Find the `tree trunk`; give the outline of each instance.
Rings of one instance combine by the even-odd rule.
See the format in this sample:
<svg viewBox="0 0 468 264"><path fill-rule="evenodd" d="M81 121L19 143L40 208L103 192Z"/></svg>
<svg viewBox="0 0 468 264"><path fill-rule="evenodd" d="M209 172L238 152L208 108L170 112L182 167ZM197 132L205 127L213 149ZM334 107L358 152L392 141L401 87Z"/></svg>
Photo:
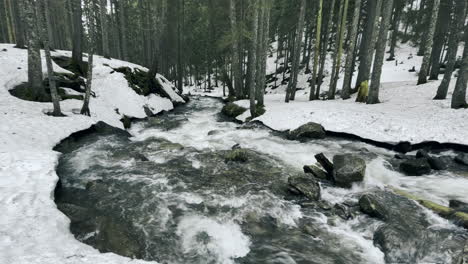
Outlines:
<svg viewBox="0 0 468 264"><path fill-rule="evenodd" d="M466 93L468 78L468 45L465 44L463 55L462 63L459 72L458 76L452 97L451 104L451 108L455 109L466 108L468 107L466 100ZM465 27L464 39L465 43L468 43L468 29Z"/></svg>
<svg viewBox="0 0 468 264"><path fill-rule="evenodd" d="M429 80L437 80L439 75L440 67L440 58L444 44L446 40L447 33L450 19L450 15L452 10L452 0L442 0L440 4L438 15L436 28L434 36L432 53L431 57L430 68L430 75Z"/></svg>
<svg viewBox="0 0 468 264"><path fill-rule="evenodd" d="M257 45L256 50L257 63L256 67L256 94L255 96L257 101L260 96L261 91L262 92L260 87L261 83L262 68L263 58L263 40L264 36L263 32L264 28L265 7L265 1L263 0L259 0L259 12L257 40L256 41Z"/></svg>
<svg viewBox="0 0 468 264"><path fill-rule="evenodd" d="M331 82L329 90L328 99L330 100L335 98L336 87L340 71L343 46L344 38L344 33L346 29L347 14L348 6L348 0L342 0L345 1L341 3L340 8L341 24L340 22L339 31L336 43L335 62L333 70L334 72L331 77Z"/></svg>
<svg viewBox="0 0 468 264"><path fill-rule="evenodd" d="M357 35L359 20L360 10L361 4L361 0L355 0L354 12L353 17L350 34L350 40L347 52L346 62L345 69L345 74L343 82L342 93L341 95L342 99L350 99L351 82L353 70L353 65Z"/></svg>
<svg viewBox="0 0 468 264"><path fill-rule="evenodd" d="M183 78L184 74L183 65L183 50L182 46L183 40L182 40L184 35L182 27L183 27L184 6L182 5L185 4L180 2L183 0L176 0L177 2L177 10L178 14L177 19L177 87L179 92L182 93L183 91Z"/></svg>
<svg viewBox="0 0 468 264"><path fill-rule="evenodd" d="M87 0L86 9L86 15L88 22L87 27L89 31L88 36L88 65L85 96L81 112L80 114L90 116L90 112L89 105L92 86L93 70L93 59L95 47L96 27L94 19L94 15L92 13L93 9L91 5L93 0Z"/></svg>
<svg viewBox="0 0 468 264"><path fill-rule="evenodd" d="M250 80L249 81L249 86L250 112L252 118L256 117L255 91L256 67L256 43L258 32L258 17L259 15L258 0L251 0L251 9L252 15L251 36L249 52L250 57L249 58L249 72L250 70L249 76Z"/></svg>
<svg viewBox="0 0 468 264"><path fill-rule="evenodd" d="M25 40L24 35L23 18L21 12L22 9L23 11L23 7L22 0L14 0L13 3L13 8L15 25L15 29L16 33L15 32L16 40L16 47L19 48L25 48Z"/></svg>
<svg viewBox="0 0 468 264"><path fill-rule="evenodd" d="M265 2L265 7L264 5L265 11L264 18L265 20L263 26L264 26L263 31L263 43L260 43L260 45L263 45L263 50L261 55L261 59L262 63L261 62L260 82L258 86L259 92L258 91L257 105L262 106L264 106L264 97L266 82L266 67L268 54L269 44L270 17L270 7L271 3L270 0L264 0Z"/></svg>
<svg viewBox="0 0 468 264"><path fill-rule="evenodd" d="M403 11L403 9L405 5L405 0L395 0L395 9L392 24L392 36L390 44L390 48L389 52L390 54L388 59L386 60L391 61L395 60L395 51L397 43L401 15Z"/></svg>
<svg viewBox="0 0 468 264"><path fill-rule="evenodd" d="M365 81L369 81L371 66L372 68L372 61L374 57L375 41L375 37L377 34L377 27L379 19L380 10L382 5L382 0L378 0L372 1L373 0L367 2L367 16L365 29L363 33L363 37L361 43L360 51L359 55L360 61L357 79L356 87L360 87L361 84Z"/></svg>
<svg viewBox="0 0 468 264"><path fill-rule="evenodd" d="M369 90L369 95L367 101L368 104L374 104L379 103L379 91L382 68L385 53L388 34L389 24L391 17L392 10L393 4L393 0L386 0L383 6L382 16L382 20L379 31L379 37L377 42L377 46L375 55L375 59L373 67L371 83Z"/></svg>
<svg viewBox="0 0 468 264"><path fill-rule="evenodd" d="M301 54L300 49L301 47L304 25L305 14L306 0L301 0L299 16L298 23L296 29L296 34L293 49L294 54L293 55L292 68L286 94L285 102L289 102L289 100L294 100L297 87L297 79L299 71L300 56Z"/></svg>
<svg viewBox="0 0 468 264"><path fill-rule="evenodd" d="M431 13L431 17L428 30L426 34L424 34L425 38L424 42L424 55L422 63L418 77L418 85L422 84L427 83L427 76L429 72L430 60L431 53L433 44L433 41L438 12L439 7L440 3L440 0L433 0Z"/></svg>
<svg viewBox="0 0 468 264"><path fill-rule="evenodd" d="M327 55L327 50L329 38L329 34L333 25L333 18L336 0L331 0L329 11L327 24L325 26L325 30L324 35L322 40L322 44L320 57L321 61L318 75L317 88L315 94L315 99L319 99L320 95L320 90L322 82L325 65L325 63Z"/></svg>
<svg viewBox="0 0 468 264"><path fill-rule="evenodd" d="M107 11L107 0L100 0L100 13L101 35L103 51L103 55L104 57L109 59L110 57L109 44L109 32L108 28Z"/></svg>
<svg viewBox="0 0 468 264"><path fill-rule="evenodd" d="M434 99L437 100L441 100L446 99L447 94L452 75L456 61L456 56L460 37L460 33L463 29L465 19L466 11L466 6L467 4L465 0L455 0L455 14L451 22L451 26L448 44L447 59L447 63L444 76L442 82L438 88L437 93Z"/></svg>
<svg viewBox="0 0 468 264"><path fill-rule="evenodd" d="M73 28L72 51L72 63L80 67L80 70L83 61L82 48L83 31L82 22L82 15L81 0L71 0L72 1L73 17Z"/></svg>
<svg viewBox="0 0 468 264"><path fill-rule="evenodd" d="M46 61L48 78L49 84L49 88L53 105L53 109L52 116L64 116L61 112L60 105L60 99L58 95L56 85L52 62L50 49L49 38L52 34L48 33L52 30L50 26L51 25L50 21L49 0L44 0L40 2L41 6L41 11L39 15L41 27L42 27L42 35Z"/></svg>
<svg viewBox="0 0 468 264"><path fill-rule="evenodd" d="M309 100L311 100L315 99L315 88L317 76L318 61L319 57L320 50L321 36L322 18L323 4L323 0L319 0L319 7L317 13L316 37L315 43L314 54L314 60L313 64L312 77L310 85L310 89Z"/></svg>
<svg viewBox="0 0 468 264"><path fill-rule="evenodd" d="M45 101L46 97L45 91L42 82L43 77L42 74L42 69L40 49L40 38L38 34L38 26L36 12L36 2L33 0L26 0L25 5L25 18L28 30L28 80L30 92L34 99L41 101Z"/></svg>
<svg viewBox="0 0 468 264"><path fill-rule="evenodd" d="M242 84L242 65L240 64L239 53L239 43L238 41L239 37L237 21L236 10L236 0L230 0L230 14L231 32L233 40L232 43L232 63L234 78L235 95L239 99L243 97Z"/></svg>

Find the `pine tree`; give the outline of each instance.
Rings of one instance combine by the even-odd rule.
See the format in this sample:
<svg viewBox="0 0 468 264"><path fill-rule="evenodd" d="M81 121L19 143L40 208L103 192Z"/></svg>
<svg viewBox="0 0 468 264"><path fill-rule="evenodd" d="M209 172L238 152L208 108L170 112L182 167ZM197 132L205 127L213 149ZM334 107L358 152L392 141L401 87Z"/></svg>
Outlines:
<svg viewBox="0 0 468 264"><path fill-rule="evenodd" d="M256 43L258 35L258 27L259 7L258 0L251 0L250 5L251 3L251 11L252 15L251 20L252 18L251 25L251 33L249 46L249 79L250 77L249 86L250 112L252 118L256 117L256 110L255 97L256 93L255 89L256 85L255 83L256 77Z"/></svg>
<svg viewBox="0 0 468 264"><path fill-rule="evenodd" d="M13 7L15 26L16 46L18 48L25 48L25 42L24 33L23 20L21 12L23 8L22 0L14 0L13 3Z"/></svg>
<svg viewBox="0 0 468 264"><path fill-rule="evenodd" d="M315 99L315 90L317 75L318 62L320 50L321 36L322 18L323 4L323 0L319 0L319 7L317 13L316 34L314 53L314 56L313 67L310 85L310 89L309 100L311 100Z"/></svg>
<svg viewBox="0 0 468 264"><path fill-rule="evenodd" d="M289 84L287 89L286 94L285 102L289 102L289 100L294 100L297 87L297 80L299 69L300 55L301 55L300 51L303 33L305 14L306 0L301 0L300 5L300 9L298 21L296 28L296 34L293 47L293 58L292 67Z"/></svg>
<svg viewBox="0 0 468 264"><path fill-rule="evenodd" d="M109 30L107 16L107 0L100 0L100 14L101 36L103 51L103 56L106 58L110 58L109 41Z"/></svg>
<svg viewBox="0 0 468 264"><path fill-rule="evenodd" d="M382 71L382 67L386 48L388 32L389 24L391 17L392 10L393 4L393 0L387 0L383 5L382 15L382 19L379 31L379 34L373 67L371 83L369 89L369 94L367 100L367 104L374 104L379 103L379 94L380 80Z"/></svg>
<svg viewBox="0 0 468 264"><path fill-rule="evenodd" d="M340 12L341 22L339 26L339 32L337 35L335 55L335 59L331 77L331 82L328 97L329 100L335 98L335 93L338 79L340 71L342 52L343 48L344 34L346 27L347 16L348 4L348 0L343 0L340 5Z"/></svg>
<svg viewBox="0 0 468 264"><path fill-rule="evenodd" d="M440 1L441 0L433 0L431 13L431 17L427 34L424 34L425 38L423 42L425 46L424 45L423 51L424 49L424 55L422 63L418 77L418 85L422 84L427 83L427 76L429 73L430 59L432 48L435 29Z"/></svg>
<svg viewBox="0 0 468 264"><path fill-rule="evenodd" d="M82 51L83 28L82 25L82 15L81 0L70 0L72 7L73 27L72 50L72 63L81 68L82 62L83 64Z"/></svg>
<svg viewBox="0 0 468 264"><path fill-rule="evenodd" d="M465 18L466 12L466 8L467 4L465 0L455 0L455 13L451 22L451 26L448 43L447 59L447 63L443 79L439 87L438 88L437 93L434 99L437 100L441 100L446 99L450 82L451 80L456 61L456 56L458 48L458 44L460 39L460 33L463 29Z"/></svg>
<svg viewBox="0 0 468 264"><path fill-rule="evenodd" d="M90 116L90 110L89 106L92 87L93 69L93 60L95 48L96 27L93 10L94 10L94 5L93 0L86 0L86 11L88 34L87 38L88 46L88 61L86 86L84 102L81 110L81 114L84 115Z"/></svg>
<svg viewBox="0 0 468 264"><path fill-rule="evenodd" d="M468 107L466 100L466 93L468 78L468 45L465 45L463 54L462 63L459 72L457 80L452 97L451 104L451 108L455 109L466 108ZM465 27L464 39L465 43L468 43L468 27Z"/></svg>
<svg viewBox="0 0 468 264"><path fill-rule="evenodd" d="M357 31L358 31L359 17L361 5L361 0L355 0L354 12L351 26L351 30L349 34L349 44L347 52L346 62L345 69L345 74L343 82L342 93L341 95L342 99L350 99L351 86L350 88L353 71L353 66L354 60Z"/></svg>
<svg viewBox="0 0 468 264"><path fill-rule="evenodd" d="M434 35L433 45L431 57L430 68L430 80L437 80L439 75L440 67L440 58L444 44L446 40L447 32L452 11L452 6L453 0L441 0L436 26L436 29Z"/></svg>

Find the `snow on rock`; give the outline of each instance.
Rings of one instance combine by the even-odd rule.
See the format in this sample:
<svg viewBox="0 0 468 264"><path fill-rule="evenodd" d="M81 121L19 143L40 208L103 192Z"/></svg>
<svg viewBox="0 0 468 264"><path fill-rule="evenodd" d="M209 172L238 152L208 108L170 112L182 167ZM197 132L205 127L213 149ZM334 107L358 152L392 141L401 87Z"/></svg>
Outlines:
<svg viewBox="0 0 468 264"><path fill-rule="evenodd" d="M170 81L168 80L163 76L159 74L156 74L155 78L156 78L157 83L161 86L164 91L170 98L173 102L181 103L185 103L185 101L179 94L175 92L176 88L172 85Z"/></svg>
<svg viewBox="0 0 468 264"><path fill-rule="evenodd" d="M117 60L109 60L95 55L93 86L96 97L92 97L90 103L91 117L73 114L83 105L81 100L67 100L61 102L62 111L67 117L53 117L43 114L52 108L52 103L41 103L25 101L9 95L8 90L27 80L27 50L17 49L11 44L0 44L0 196L0 263L30 264L59 263L101 263L149 263L144 261L130 259L110 253L102 254L97 250L76 240L69 230L69 219L58 210L54 202L54 191L58 178L55 172L59 154L51 149L59 142L74 132L85 129L100 120L117 127L124 127L119 120L124 115L141 118L146 116L143 106L149 107L155 113L173 108L172 102L168 99L153 95L146 97L136 94L128 85L127 81L121 73L115 72L111 69L123 66L145 69L137 65ZM54 62L54 71L59 72L69 72L59 67ZM53 54L71 56L70 52L58 51ZM46 75L45 59L43 57L43 70Z"/></svg>

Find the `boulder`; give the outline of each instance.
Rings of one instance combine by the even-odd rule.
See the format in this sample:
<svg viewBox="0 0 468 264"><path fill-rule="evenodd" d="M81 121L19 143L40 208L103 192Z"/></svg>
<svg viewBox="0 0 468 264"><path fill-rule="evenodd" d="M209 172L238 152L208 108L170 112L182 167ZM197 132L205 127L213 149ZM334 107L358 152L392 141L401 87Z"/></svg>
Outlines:
<svg viewBox="0 0 468 264"><path fill-rule="evenodd" d="M455 159L456 162L463 165L467 165L468 167L468 154L466 153L462 153L458 155L457 156Z"/></svg>
<svg viewBox="0 0 468 264"><path fill-rule="evenodd" d="M365 161L361 158L355 155L351 154L342 154L340 155L335 155L333 158L334 169L333 172L333 178L336 185L341 187L350 188L354 182L360 182L364 179L366 167Z"/></svg>
<svg viewBox="0 0 468 264"><path fill-rule="evenodd" d="M363 194L359 200L359 206L362 212L372 217L378 218L379 219L384 220L387 218L388 214L383 204L381 204L381 201L377 199L377 197L372 194Z"/></svg>
<svg viewBox="0 0 468 264"><path fill-rule="evenodd" d="M462 212L468 213L468 203L463 202L456 200L450 200L449 203L449 207L457 211L461 211Z"/></svg>
<svg viewBox="0 0 468 264"><path fill-rule="evenodd" d="M288 183L292 189L296 191L298 193L312 200L318 201L320 198L320 186L318 182L314 179L310 177L302 176L293 176L288 178Z"/></svg>
<svg viewBox="0 0 468 264"><path fill-rule="evenodd" d="M227 103L222 109L222 113L227 116L230 117L234 118L244 113L247 109L238 105L234 103Z"/></svg>
<svg viewBox="0 0 468 264"><path fill-rule="evenodd" d="M416 158L424 158L428 159L429 157L429 155L427 151L423 150L418 150L416 154Z"/></svg>
<svg viewBox="0 0 468 264"><path fill-rule="evenodd" d="M420 159L412 159L403 161L400 165L400 170L404 173L409 176L420 176L431 172L431 167L427 159L423 158L418 158Z"/></svg>
<svg viewBox="0 0 468 264"><path fill-rule="evenodd" d="M448 164L445 161L445 160L439 157L432 157L432 156L428 158L428 163L429 161L430 167L434 170L444 170L448 168Z"/></svg>
<svg viewBox="0 0 468 264"><path fill-rule="evenodd" d="M394 146L393 150L397 152L404 153L410 152L412 150L412 146L410 142L404 141L400 142L398 144Z"/></svg>
<svg viewBox="0 0 468 264"><path fill-rule="evenodd" d="M296 129L289 132L288 137L289 139L294 140L299 140L301 141L311 139L321 139L325 138L326 134L324 128L319 124L313 122L309 122L301 126Z"/></svg>
<svg viewBox="0 0 468 264"><path fill-rule="evenodd" d="M305 165L303 168L304 172L307 173L312 174L315 178L325 180L330 178L328 174L325 171L318 167L314 165Z"/></svg>

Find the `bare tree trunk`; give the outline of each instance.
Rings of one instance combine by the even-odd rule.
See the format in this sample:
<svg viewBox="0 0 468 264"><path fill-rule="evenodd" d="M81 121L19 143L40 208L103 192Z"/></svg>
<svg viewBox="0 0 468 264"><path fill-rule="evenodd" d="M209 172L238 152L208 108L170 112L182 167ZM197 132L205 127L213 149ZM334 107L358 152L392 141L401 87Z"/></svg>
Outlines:
<svg viewBox="0 0 468 264"><path fill-rule="evenodd" d="M92 86L93 70L93 59L95 48L96 27L95 22L94 15L92 11L93 9L93 0L86 0L86 15L88 22L87 27L89 31L88 36L88 67L86 85L86 89L84 101L80 114L90 116L90 112L89 105Z"/></svg>
<svg viewBox="0 0 468 264"><path fill-rule="evenodd" d="M347 14L348 6L348 0L343 0L340 6L340 12L341 22L339 26L339 31L335 45L336 45L335 60L333 71L331 78L331 83L329 89L328 99L334 99L335 97L336 88L340 70L344 38L344 33L346 29Z"/></svg>
<svg viewBox="0 0 468 264"><path fill-rule="evenodd" d="M357 35L359 19L360 10L361 4L361 0L355 0L355 3L352 23L351 28L350 36L350 40L347 52L346 62L345 69L345 74L343 82L342 93L341 95L342 99L349 99L350 97L352 73L353 69L353 65Z"/></svg>
<svg viewBox="0 0 468 264"><path fill-rule="evenodd" d="M310 89L309 100L311 100L315 99L315 88L317 76L318 61L319 57L320 50L321 36L322 18L323 4L323 0L319 0L319 7L317 13L316 37L315 41L314 56L313 68L312 73L312 77L310 85Z"/></svg>
<svg viewBox="0 0 468 264"><path fill-rule="evenodd" d="M109 32L108 28L107 11L107 0L100 0L100 8L101 34L103 51L103 55L104 57L109 59L110 57L109 42Z"/></svg>
<svg viewBox="0 0 468 264"><path fill-rule="evenodd" d="M265 10L263 28L263 42L258 45L263 45L261 57L261 61L260 78L260 82L257 86L259 90L258 92L257 105L264 106L264 97L266 82L266 74L267 54L269 47L269 40L270 18L270 8L271 3L270 0L264 0L264 6Z"/></svg>
<svg viewBox="0 0 468 264"><path fill-rule="evenodd" d="M258 0L251 0L252 23L251 28L251 36L249 52L250 55L249 60L249 72L250 70L249 76L250 80L249 81L249 87L250 95L249 93L250 105L250 112L252 118L256 117L255 91L256 69L256 43L258 32L258 21L259 13Z"/></svg>
<svg viewBox="0 0 468 264"><path fill-rule="evenodd" d="M240 63L239 54L239 43L238 41L239 37L236 12L236 0L230 0L230 14L231 32L233 40L232 43L232 63L234 78L234 84L236 93L235 94L238 99L243 98L242 85L242 67Z"/></svg>
<svg viewBox="0 0 468 264"><path fill-rule="evenodd" d="M83 31L82 22L82 15L81 0L71 0L72 1L73 19L73 28L72 51L72 62L80 67L81 67L83 61L82 48Z"/></svg>
<svg viewBox="0 0 468 264"><path fill-rule="evenodd" d="M49 38L52 34L48 33L52 30L50 26L51 25L50 21L49 0L43 0L39 3L41 4L40 12L39 16L42 29L42 36L45 53L49 85L50 92L53 105L53 109L52 116L64 116L61 112L60 105L60 99L58 95L56 85L52 62L50 49Z"/></svg>
<svg viewBox="0 0 468 264"><path fill-rule="evenodd" d="M42 84L42 69L40 49L40 38L38 34L38 26L36 12L36 2L33 0L26 0L25 5L25 18L28 30L28 80L30 92L34 99L41 101L45 101L46 97L45 89Z"/></svg>
<svg viewBox="0 0 468 264"><path fill-rule="evenodd" d="M397 41L399 30L400 20L403 9L405 5L405 0L395 0L395 9L392 24L392 36L390 44L390 48L389 52L390 54L388 59L386 60L391 61L395 60L395 52Z"/></svg>
<svg viewBox="0 0 468 264"><path fill-rule="evenodd" d="M429 24L429 28L427 34L424 34L426 39L423 43L425 45L423 49L424 51L424 55L422 63L418 77L418 85L422 84L427 83L427 75L429 74L429 70L433 41L436 24L439 6L440 6L440 0L433 0L430 23Z"/></svg>
<svg viewBox="0 0 468 264"><path fill-rule="evenodd" d="M446 40L447 33L450 19L450 16L452 12L452 1L443 0L440 4L440 8L439 8L437 21L432 50L430 66L430 75L429 80L437 80L440 70L440 59L443 47Z"/></svg>
<svg viewBox="0 0 468 264"><path fill-rule="evenodd" d="M23 8L22 0L14 0L13 3L14 20L16 35L15 33L16 39L16 47L19 48L25 48L25 45L24 30L21 11Z"/></svg>
<svg viewBox="0 0 468 264"><path fill-rule="evenodd" d="M296 30L296 34L294 43L293 48L293 55L292 68L290 78L287 89L286 94L285 102L289 102L289 100L294 100L297 87L297 79L299 71L299 66L301 53L300 51L302 40L304 26L305 14L306 0L301 0L299 16L297 25Z"/></svg>
<svg viewBox="0 0 468 264"><path fill-rule="evenodd" d="M451 108L455 109L466 108L468 107L466 100L466 93L468 78L468 45L465 44L463 55L462 64L460 68L459 73L455 87L452 97L451 104ZM465 43L468 43L468 30L465 26L465 30L464 37Z"/></svg>
<svg viewBox="0 0 468 264"><path fill-rule="evenodd" d="M373 67L371 83L369 90L369 95L367 101L368 104L374 104L379 103L379 94L380 80L382 71L382 67L385 54L387 40L388 34L389 24L391 17L392 10L393 4L393 0L386 0L383 7L382 16L382 20L379 31L379 37L377 42L377 46L375 54L375 58Z"/></svg>

